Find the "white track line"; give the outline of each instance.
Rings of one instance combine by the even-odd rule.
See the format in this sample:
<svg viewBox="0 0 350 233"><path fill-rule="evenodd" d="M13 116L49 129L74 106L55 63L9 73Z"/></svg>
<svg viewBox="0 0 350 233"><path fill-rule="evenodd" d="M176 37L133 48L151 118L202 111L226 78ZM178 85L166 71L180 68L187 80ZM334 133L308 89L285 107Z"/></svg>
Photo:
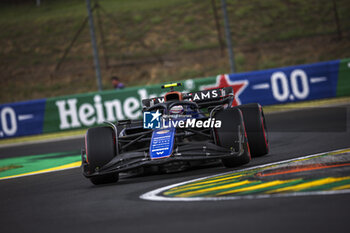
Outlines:
<svg viewBox="0 0 350 233"><path fill-rule="evenodd" d="M250 199L255 199L277 197L288 197L299 196L322 195L341 194L346 193L350 193L350 189L348 190L342 190L320 191L303 192L280 194L266 194L252 195L240 196L218 197L170 197L160 196L159 194L169 189L186 184L218 176L226 175L227 174L241 172L254 169L261 168L273 165L290 162L302 159L319 156L323 154L330 153L338 152L344 150L350 149L350 148L341 149L325 152L324 152L292 159L285 160L266 164L252 167L244 169L232 171L214 175L208 176L187 181L178 183L160 188L146 193L140 196L141 199L155 201L214 201L227 200Z"/></svg>

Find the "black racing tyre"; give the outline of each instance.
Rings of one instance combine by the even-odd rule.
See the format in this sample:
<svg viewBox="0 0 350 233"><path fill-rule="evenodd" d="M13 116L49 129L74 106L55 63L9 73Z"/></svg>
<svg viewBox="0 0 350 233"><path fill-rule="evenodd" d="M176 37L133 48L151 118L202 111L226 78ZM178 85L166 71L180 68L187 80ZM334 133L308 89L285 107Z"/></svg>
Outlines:
<svg viewBox="0 0 350 233"><path fill-rule="evenodd" d="M268 154L269 150L268 138L267 131L264 114L261 105L256 103L248 104L237 106L242 111L246 130L249 144L252 157L262 156Z"/></svg>
<svg viewBox="0 0 350 233"><path fill-rule="evenodd" d="M86 137L86 157L88 165L88 169L90 173L97 171L98 169L106 164L112 160L116 154L115 151L115 146L114 141L115 133L111 127L94 127L96 128L91 128L87 130ZM94 185L116 182L118 181L119 175L118 173L112 173L114 174L109 174L97 176L90 178L90 180Z"/></svg>
<svg viewBox="0 0 350 233"><path fill-rule="evenodd" d="M240 152L240 156L234 156L227 158L222 159L223 166L230 168L242 165L248 163L251 159L249 147L244 125L243 118L242 114L240 110L236 108L228 108L220 111L215 114L215 120L221 120L222 124L220 128L216 128L215 131L216 143L220 146L227 148L234 148L234 150Z"/></svg>

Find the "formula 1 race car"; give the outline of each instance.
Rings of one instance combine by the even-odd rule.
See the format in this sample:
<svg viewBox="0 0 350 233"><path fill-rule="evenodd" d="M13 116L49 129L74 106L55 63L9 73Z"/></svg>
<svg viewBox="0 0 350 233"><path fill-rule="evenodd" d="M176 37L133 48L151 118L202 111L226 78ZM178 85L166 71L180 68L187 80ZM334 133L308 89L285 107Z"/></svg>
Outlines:
<svg viewBox="0 0 350 233"><path fill-rule="evenodd" d="M234 99L233 87L228 87L189 93L182 93L174 90L175 85L180 87L180 83L163 85L162 88L172 88L164 96L142 100L143 110L143 119L118 121L118 123L106 122L106 126L97 127L88 129L85 138L85 145L82 150L82 163L83 175L91 180L93 184L104 184L118 181L119 173L142 168L156 168L165 172L181 171L195 162L204 161L221 160L223 165L228 168L239 166L248 163L252 157L266 155L269 150L267 131L262 107L255 103L231 107Z"/></svg>

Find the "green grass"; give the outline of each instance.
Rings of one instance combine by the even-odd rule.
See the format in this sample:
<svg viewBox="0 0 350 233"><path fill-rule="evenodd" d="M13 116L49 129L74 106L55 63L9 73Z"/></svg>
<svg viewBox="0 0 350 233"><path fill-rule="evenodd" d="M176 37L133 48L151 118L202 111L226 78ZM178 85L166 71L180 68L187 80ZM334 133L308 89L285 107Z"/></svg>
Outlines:
<svg viewBox="0 0 350 233"><path fill-rule="evenodd" d="M38 22L46 22L53 20L68 18L78 18L86 16L86 5L84 0L70 0L68 1L43 1L40 7L36 7L35 4L24 4L20 6L14 5L1 5L0 12L1 15L0 22L13 23L18 23L31 21ZM130 13L136 11L144 11L155 10L187 2L186 0L149 0L145 1L133 0L99 0L99 4L107 7L108 11L118 13Z"/></svg>
<svg viewBox="0 0 350 233"><path fill-rule="evenodd" d="M109 76L117 74L125 79L126 85L134 85L140 83L148 83L149 75L154 83L169 78L196 78L192 75L214 76L218 71L229 72L226 52L218 57L219 44L210 0L100 0L99 3L106 12L100 12L102 24L104 28L106 53L110 61L111 67L102 71L104 85L109 86ZM93 68L90 36L87 25L84 29L58 72L54 72L54 68L87 15L85 0L73 0L67 1L51 0L42 2L42 6L36 7L34 3L11 5L0 3L0 69L2 81L0 88L0 102L6 102L69 94L96 90L94 78L95 74ZM327 46L314 46L314 37L321 41L323 36L336 37L336 31L332 3L328 0L291 0L287 1L273 0L251 0L247 1L227 0L237 68L239 72L348 57L349 53L350 7L348 0L337 0L340 22L344 37L342 41L326 40ZM112 66L118 63L154 59L155 55L173 59L173 65L156 64L128 66ZM103 63L99 32L98 28L96 32L100 50L101 64ZM218 12L221 18L220 0L216 0ZM295 46L292 42L303 39L308 40ZM275 43L283 43L282 49L275 47ZM262 51L258 46L269 46ZM221 30L223 35L223 22L220 20ZM203 50L204 55L195 55ZM39 85L32 85L33 81Z"/></svg>

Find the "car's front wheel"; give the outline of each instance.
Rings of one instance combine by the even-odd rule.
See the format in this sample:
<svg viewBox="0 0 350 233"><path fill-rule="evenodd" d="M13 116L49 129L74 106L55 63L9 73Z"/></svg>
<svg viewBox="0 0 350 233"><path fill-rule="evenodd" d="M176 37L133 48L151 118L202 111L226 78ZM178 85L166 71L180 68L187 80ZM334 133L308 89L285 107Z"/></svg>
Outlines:
<svg viewBox="0 0 350 233"><path fill-rule="evenodd" d="M86 158L88 166L88 170L90 174L91 174L97 171L103 166L112 160L116 154L115 151L115 133L111 127L97 127L93 128L89 128L87 132L85 138ZM117 182L119 177L119 173L111 173L113 174L108 174L91 177L90 180L95 185Z"/></svg>

